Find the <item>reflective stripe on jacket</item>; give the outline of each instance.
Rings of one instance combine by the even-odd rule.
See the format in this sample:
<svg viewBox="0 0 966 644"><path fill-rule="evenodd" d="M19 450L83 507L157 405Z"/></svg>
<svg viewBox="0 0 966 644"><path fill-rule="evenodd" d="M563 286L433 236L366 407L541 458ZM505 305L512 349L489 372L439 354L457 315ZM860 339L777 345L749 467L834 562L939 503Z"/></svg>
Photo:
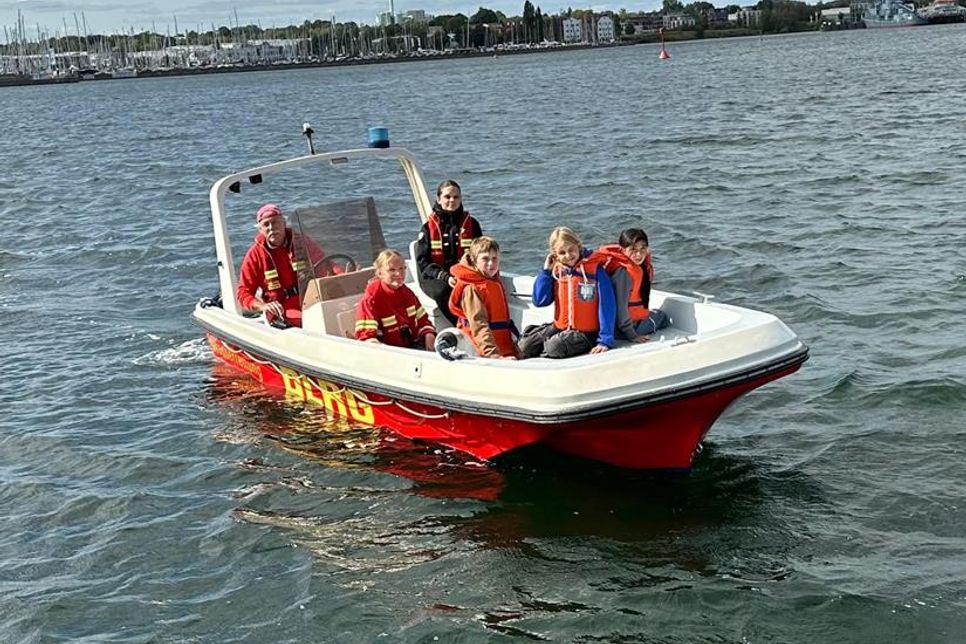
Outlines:
<svg viewBox="0 0 966 644"><path fill-rule="evenodd" d="M443 233L438 215L433 211L429 216L427 222L429 237L431 262L445 268L447 264L443 246ZM474 220L469 212L464 212L459 223L459 247L455 255L455 262L459 260L469 247L473 240L473 226Z"/></svg>
<svg viewBox="0 0 966 644"><path fill-rule="evenodd" d="M252 309L254 300L259 290L261 300L265 302L279 302L287 309L300 309L299 288L299 271L304 269L304 263L295 258L292 230L288 229L282 246L270 249L267 245L264 235L259 232L241 264L240 278L237 290L237 299L244 309Z"/></svg>
<svg viewBox="0 0 966 644"><path fill-rule="evenodd" d="M355 337L360 340L376 339L385 344L402 347L422 347L421 343L425 335L436 332L426 312L412 291L404 285L395 290L375 278L369 282L356 310Z"/></svg>

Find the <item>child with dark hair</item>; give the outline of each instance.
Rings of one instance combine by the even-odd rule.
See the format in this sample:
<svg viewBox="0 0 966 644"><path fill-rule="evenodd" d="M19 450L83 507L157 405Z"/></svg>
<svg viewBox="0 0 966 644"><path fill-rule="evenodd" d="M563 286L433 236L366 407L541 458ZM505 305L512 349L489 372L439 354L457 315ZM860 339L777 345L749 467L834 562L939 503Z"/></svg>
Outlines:
<svg viewBox="0 0 966 644"><path fill-rule="evenodd" d="M626 339L633 342L646 342L651 334L670 325L670 319L662 310L649 308L650 293L654 275L648 237L641 228L628 228L621 232L618 244L605 245L597 251L608 257L605 267L613 283L617 308L616 327L617 332Z"/></svg>

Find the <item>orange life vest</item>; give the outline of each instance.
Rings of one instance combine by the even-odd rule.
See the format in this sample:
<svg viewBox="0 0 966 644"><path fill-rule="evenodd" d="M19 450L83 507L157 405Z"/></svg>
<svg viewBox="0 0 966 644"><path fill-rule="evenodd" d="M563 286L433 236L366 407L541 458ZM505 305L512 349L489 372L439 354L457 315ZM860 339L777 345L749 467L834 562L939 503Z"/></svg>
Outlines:
<svg viewBox="0 0 966 644"><path fill-rule="evenodd" d="M457 327L466 335L482 355L483 351L477 344L462 306L462 296L465 288L470 285L474 287L484 302L489 326L501 356L517 356L517 351L512 337L519 334L510 316L504 287L498 273L494 278L489 278L468 265L467 261L462 261L450 268L450 272L458 281L450 296L449 307L451 311L458 319Z"/></svg>
<svg viewBox="0 0 966 644"><path fill-rule="evenodd" d="M573 329L588 333L595 333L599 331L599 285L595 276L598 268L607 258L595 252L581 260L572 268L555 265L552 272L555 280L555 295L554 299L555 311L554 326L562 330Z"/></svg>
<svg viewBox="0 0 966 644"><path fill-rule="evenodd" d="M439 218L435 212L431 212L427 220L427 224L430 241L430 256L432 263L447 268L445 255L443 249L443 232L441 228ZM460 250L457 255L456 260L457 262L467 250L473 241L473 219L469 212L464 211L459 226L459 238Z"/></svg>
<svg viewBox="0 0 966 644"><path fill-rule="evenodd" d="M604 245L596 252L605 257L604 266L609 275L613 275L619 267L627 270L632 282L628 296L628 307L629 317L635 321L647 319L649 315L649 297L651 285L653 278L653 268L649 254L646 258L643 267L633 262L622 250L618 244Z"/></svg>

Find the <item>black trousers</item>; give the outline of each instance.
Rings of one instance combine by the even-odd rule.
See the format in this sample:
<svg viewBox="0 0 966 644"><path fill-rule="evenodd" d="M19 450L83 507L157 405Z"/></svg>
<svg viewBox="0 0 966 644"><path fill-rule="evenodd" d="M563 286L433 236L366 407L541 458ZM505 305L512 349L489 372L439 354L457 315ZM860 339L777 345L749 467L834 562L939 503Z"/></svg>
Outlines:
<svg viewBox="0 0 966 644"><path fill-rule="evenodd" d="M428 296L433 299L446 318L455 326L458 323L456 318L449 309L449 300L452 290L447 281L443 280L425 280L420 279L419 284L422 291Z"/></svg>

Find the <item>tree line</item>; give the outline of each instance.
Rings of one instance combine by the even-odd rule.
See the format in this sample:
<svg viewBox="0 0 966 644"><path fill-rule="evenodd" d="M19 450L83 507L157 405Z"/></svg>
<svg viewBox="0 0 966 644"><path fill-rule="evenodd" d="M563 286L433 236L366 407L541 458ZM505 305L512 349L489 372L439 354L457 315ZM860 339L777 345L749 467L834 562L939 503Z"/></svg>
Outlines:
<svg viewBox="0 0 966 644"><path fill-rule="evenodd" d="M557 14L549 15L529 0L524 0L521 15L508 17L502 12L481 6L470 16L460 13L434 16L428 23L409 21L382 26L365 25L352 22L336 23L326 20L306 20L302 24L264 28L259 24L224 26L186 30L176 34L160 33L153 29L127 33L50 36L42 33L32 42L45 45L57 51L111 50L144 51L175 45L197 45L218 47L226 43L253 40L305 40L308 44L307 49L321 56L357 55L377 49L382 52L411 51L415 46L431 49L482 47L507 43L534 44L549 40L562 40L562 21L567 18L582 20L595 15L591 10L569 8ZM761 12L757 29L763 33L779 33L813 28L812 15L824 8L849 7L849 0L839 0L811 5L799 0L760 0L753 6ZM663 0L661 13L690 15L693 19L699 36L705 30L713 27L714 4L703 0L685 4L680 0ZM615 37L634 33L630 21L636 15L623 10L608 13L614 21ZM26 35L6 32L6 46L0 46L0 52L13 54L27 42ZM729 14L737 12L740 5L733 4L726 7Z"/></svg>

